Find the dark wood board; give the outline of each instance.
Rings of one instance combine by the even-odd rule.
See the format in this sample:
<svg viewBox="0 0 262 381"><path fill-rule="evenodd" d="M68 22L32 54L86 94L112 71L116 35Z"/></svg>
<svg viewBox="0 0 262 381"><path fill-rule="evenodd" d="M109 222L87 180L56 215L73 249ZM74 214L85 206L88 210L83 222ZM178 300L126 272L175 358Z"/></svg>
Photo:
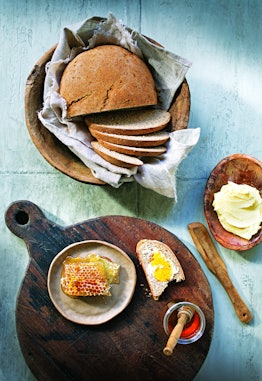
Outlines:
<svg viewBox="0 0 262 381"><path fill-rule="evenodd" d="M209 284L199 264L189 250L176 236L157 224L137 218L121 216L105 216L92 219L67 227L60 226L47 219L39 207L28 201L17 201L10 205L5 214L6 225L15 235L23 239L29 252L30 260L17 300L16 315L17 333L23 355L28 365L37 379L41 381L103 380L114 379L119 381L130 379L134 381L192 380L200 369L207 355L212 339L214 319L212 296ZM89 239L101 240L114 244L126 252L134 262L137 273L137 282L134 295L128 307L114 318L104 324L92 326L76 324L62 317L52 304L47 289L47 275L50 264L55 255L70 244ZM135 248L138 241L143 238L156 239L164 242L171 247L178 257L185 272L186 280L180 283L171 282L159 301L155 301L149 296L146 280L135 254ZM177 301L186 300L197 304L204 312L207 324L204 334L197 342L187 345L178 344L172 356L166 357L162 352L167 340L162 323L167 304L172 300Z"/></svg>

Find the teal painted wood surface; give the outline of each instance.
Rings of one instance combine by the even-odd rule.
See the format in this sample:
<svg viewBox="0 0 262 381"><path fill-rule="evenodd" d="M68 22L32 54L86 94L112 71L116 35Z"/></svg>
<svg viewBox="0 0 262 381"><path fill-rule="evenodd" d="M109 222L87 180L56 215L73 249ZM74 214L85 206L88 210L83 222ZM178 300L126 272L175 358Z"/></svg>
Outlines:
<svg viewBox="0 0 262 381"><path fill-rule="evenodd" d="M0 0L0 51L0 109L1 113L0 168L1 199L0 246L0 381L34 381L33 376L24 361L17 340L15 326L15 309L16 297L28 263L28 254L23 241L11 234L4 222L4 213L11 202L23 199L33 201L46 213L47 217L62 225L67 225L102 215L115 214L139 217L158 223L177 235L188 247L199 261L209 280L213 294L215 313L214 337L206 360L195 380L262 381L261 351L262 347L261 312L262 308L262 279L261 275L262 255L261 245L245 253L239 253L216 246L225 261L234 284L251 309L254 317L251 324L244 325L240 323L223 288L207 269L191 240L186 224L195 221L205 222L203 211L203 191L210 172L221 159L233 153L245 153L262 160L261 135L262 95L262 2L258 0L216 0L158 1L154 0L110 1L65 1ZM106 17L110 11L127 25L154 39L170 50L192 61L192 66L187 76L191 92L191 103L190 128L201 127L201 137L199 143L181 164L177 174L178 203L160 196L135 184L125 185L118 190L107 186L100 187L79 183L58 172L45 161L33 145L26 128L24 113L24 94L26 79L38 58L58 41L61 27L95 15Z"/></svg>

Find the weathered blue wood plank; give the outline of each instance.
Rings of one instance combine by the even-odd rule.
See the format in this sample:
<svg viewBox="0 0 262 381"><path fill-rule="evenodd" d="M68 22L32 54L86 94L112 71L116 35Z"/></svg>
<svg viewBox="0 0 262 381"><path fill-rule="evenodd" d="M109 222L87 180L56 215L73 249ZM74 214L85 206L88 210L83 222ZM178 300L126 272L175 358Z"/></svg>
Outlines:
<svg viewBox="0 0 262 381"><path fill-rule="evenodd" d="M159 1L155 0L97 1L54 1L12 0L7 2L0 1L0 109L1 113L0 166L1 201L0 210L2 216L10 203L20 199L27 199L36 203L55 222L66 225L101 215L116 214L146 218L165 227L182 239L203 266L212 288L215 310L215 324L214 337L208 356L195 381L212 380L262 380L262 370L260 357L262 337L260 319L260 312L262 308L261 279L261 247L257 247L246 253L240 254L218 247L219 251L226 263L233 282L252 311L255 320L247 326L239 322L226 294L220 284L206 268L192 243L187 227L188 223L196 220L204 222L203 207L203 192L208 175L216 164L224 157L236 152L250 154L262 161L261 134L262 86L262 2L258 0L233 0ZM201 137L199 143L182 163L177 174L178 204L133 184L129 184L117 189L81 184L59 173L44 160L32 143L26 128L24 114L24 92L26 79L36 61L47 50L58 41L61 27L94 16L107 16L110 11L127 25L156 40L168 49L192 61L192 65L187 76L191 92L191 107L190 128L201 127ZM15 310L16 296L28 263L28 255L23 243L9 232L2 217L0 225L0 325L0 381L30 381L34 380L22 357L16 337L15 324Z"/></svg>

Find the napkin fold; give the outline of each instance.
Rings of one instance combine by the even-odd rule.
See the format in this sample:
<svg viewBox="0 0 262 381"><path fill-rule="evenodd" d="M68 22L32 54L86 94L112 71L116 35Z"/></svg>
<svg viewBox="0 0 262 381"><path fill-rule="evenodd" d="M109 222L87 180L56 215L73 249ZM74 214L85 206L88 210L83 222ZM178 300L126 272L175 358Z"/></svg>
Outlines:
<svg viewBox="0 0 262 381"><path fill-rule="evenodd" d="M126 27L111 14L106 18L94 17L64 28L61 32L60 38L51 60L46 66L46 73L43 96L44 100L42 110L38 113L38 117L42 124L75 154L92 172L94 176L116 188L127 182L136 181L144 187L148 188L168 197L176 198L176 186L175 175L178 165L198 141L201 129L190 129L171 132L166 154L156 158L150 158L143 166L129 169L116 166L106 161L93 151L90 143L92 138L88 130L82 121L71 121L66 118L66 103L59 93L60 79L67 64L79 53L102 44L115 44L126 48L145 60L151 69L156 85L160 89L159 98L162 109L168 110L176 91L183 81L191 63L185 59L166 50L152 43L141 34Z"/></svg>
<svg viewBox="0 0 262 381"><path fill-rule="evenodd" d="M141 185L146 188L152 189L156 192L167 197L172 198L177 202L176 181L176 177L175 175L179 165L197 143L200 136L200 127L195 129L188 129L175 131L170 134L170 139L168 143L168 147L166 153L154 159L140 167L135 175L136 181Z"/></svg>

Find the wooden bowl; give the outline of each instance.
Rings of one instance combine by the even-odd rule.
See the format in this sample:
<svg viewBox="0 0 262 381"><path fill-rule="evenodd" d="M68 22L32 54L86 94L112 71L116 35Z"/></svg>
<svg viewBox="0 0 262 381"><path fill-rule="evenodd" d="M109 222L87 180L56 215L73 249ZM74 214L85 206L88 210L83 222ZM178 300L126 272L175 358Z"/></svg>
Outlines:
<svg viewBox="0 0 262 381"><path fill-rule="evenodd" d="M37 62L29 75L27 79L25 93L25 110L26 124L31 138L36 147L45 159L54 167L70 177L82 182L97 184L105 184L101 181L93 176L91 170L87 167L62 143L51 133L46 129L38 119L37 112L41 110L43 105L43 92L45 77L45 64L51 60L56 45L47 51ZM175 94L170 110L172 130L186 129L188 124L190 109L190 93L188 84L185 79Z"/></svg>
<svg viewBox="0 0 262 381"><path fill-rule="evenodd" d="M259 244L262 240L262 229L259 230L257 234L253 235L250 240L246 240L227 231L223 228L212 205L214 198L214 193L220 191L221 187L231 181L240 184L246 184L257 188L262 196L262 162L254 158L244 154L233 154L220 161L210 174L204 193L204 212L210 231L217 242L219 242L223 247L234 250L241 251L247 250Z"/></svg>

